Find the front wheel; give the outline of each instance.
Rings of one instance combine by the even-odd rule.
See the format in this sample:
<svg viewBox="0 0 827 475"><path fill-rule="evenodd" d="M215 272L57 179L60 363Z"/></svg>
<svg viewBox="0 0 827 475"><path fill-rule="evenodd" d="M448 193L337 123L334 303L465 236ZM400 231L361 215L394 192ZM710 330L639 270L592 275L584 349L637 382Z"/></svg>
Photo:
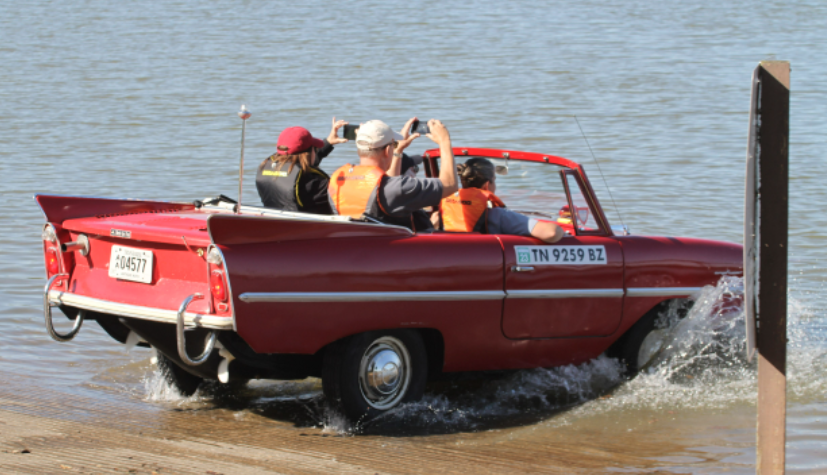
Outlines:
<svg viewBox="0 0 827 475"><path fill-rule="evenodd" d="M678 320L684 318L694 302L687 300L674 300L672 301L664 302L652 309L637 322L618 340L606 352L608 356L618 358L624 366L628 376L633 376L648 365L656 358L663 348L671 327L670 320L673 324ZM662 315L669 317L662 320L658 317Z"/></svg>
<svg viewBox="0 0 827 475"><path fill-rule="evenodd" d="M427 378L427 357L422 339L418 332L405 330L367 332L344 339L331 345L325 354L322 378L323 389L327 399L353 422L369 420L403 403L420 400L423 395Z"/></svg>

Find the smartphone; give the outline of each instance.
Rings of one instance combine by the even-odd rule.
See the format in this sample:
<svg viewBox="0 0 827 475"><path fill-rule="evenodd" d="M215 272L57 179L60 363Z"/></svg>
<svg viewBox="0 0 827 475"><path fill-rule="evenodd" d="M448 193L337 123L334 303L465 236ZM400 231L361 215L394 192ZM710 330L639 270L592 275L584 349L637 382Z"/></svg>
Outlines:
<svg viewBox="0 0 827 475"><path fill-rule="evenodd" d="M410 134L418 133L423 136L431 132L426 122L422 122L417 119L411 124Z"/></svg>
<svg viewBox="0 0 827 475"><path fill-rule="evenodd" d="M350 140L355 140L360 125L343 125L343 138Z"/></svg>

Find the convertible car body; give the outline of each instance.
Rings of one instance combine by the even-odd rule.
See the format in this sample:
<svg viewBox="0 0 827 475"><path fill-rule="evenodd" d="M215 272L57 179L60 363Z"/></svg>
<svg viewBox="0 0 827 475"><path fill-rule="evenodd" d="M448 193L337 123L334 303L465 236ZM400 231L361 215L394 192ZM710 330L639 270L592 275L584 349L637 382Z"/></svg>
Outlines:
<svg viewBox="0 0 827 475"><path fill-rule="evenodd" d="M456 158L489 157L513 170L526 166L541 167L559 191L549 192L527 213L562 224L568 235L553 245L528 237L471 233L413 232L405 228L335 216L320 216L243 206L222 200L182 203L44 195L35 196L46 217L42 243L49 282L43 295L47 328L56 340L72 339L84 320L96 320L116 341L154 346L166 364L167 374L185 391L203 378L222 380L259 378L290 379L321 375L328 396L340 402L348 417L376 414L421 395L425 380L455 372L545 367L582 363L607 351L624 359L632 371L644 362L636 359L643 341L653 328L657 311L671 302L682 302L703 286L716 283L721 275L742 273L742 247L736 244L689 238L638 236L612 229L581 165L552 155L489 149L455 148ZM72 332L60 334L52 324L52 307L59 307L76 324ZM425 153L425 174L438 175L439 150ZM518 179L537 180L537 173L510 173Z"/></svg>

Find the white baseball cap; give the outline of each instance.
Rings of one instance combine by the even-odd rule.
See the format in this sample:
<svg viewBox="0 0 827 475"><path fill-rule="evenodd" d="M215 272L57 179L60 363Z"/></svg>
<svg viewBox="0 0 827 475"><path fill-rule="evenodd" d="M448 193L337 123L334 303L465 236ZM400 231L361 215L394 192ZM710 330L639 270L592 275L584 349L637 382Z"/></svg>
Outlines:
<svg viewBox="0 0 827 475"><path fill-rule="evenodd" d="M403 136L393 130L386 124L379 120L372 120L363 124L359 127L355 141L358 148L363 150L370 149L377 149L386 146L395 140L398 141L403 140Z"/></svg>

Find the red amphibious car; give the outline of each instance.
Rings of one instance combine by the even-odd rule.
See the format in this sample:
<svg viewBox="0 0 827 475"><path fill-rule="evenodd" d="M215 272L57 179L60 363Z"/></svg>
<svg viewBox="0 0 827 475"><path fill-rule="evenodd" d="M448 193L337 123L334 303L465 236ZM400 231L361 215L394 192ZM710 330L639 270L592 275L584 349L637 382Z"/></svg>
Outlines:
<svg viewBox="0 0 827 475"><path fill-rule="evenodd" d="M155 347L167 379L185 393L193 393L203 378L221 381L321 377L327 399L352 419L368 418L422 396L426 382L448 373L558 366L581 363L607 352L622 359L632 372L645 363L641 346L654 329L656 317L669 303L683 303L703 286L717 283L721 275L742 273L742 248L739 244L687 238L636 236L611 227L581 165L553 155L489 149L455 148L457 158L488 157L507 167L509 176L498 181L498 188L531 203L526 213L559 222L568 234L555 245L528 237L471 233L413 232L405 228L335 216L322 216L237 205L224 197L192 203L183 203L45 195L35 196L46 217L42 242L48 279L43 299L47 328L53 338L62 342L73 338L84 320L96 320L116 341ZM61 334L52 324L52 307L59 307L74 324L73 330ZM439 150L425 153L425 174L438 176Z"/></svg>

